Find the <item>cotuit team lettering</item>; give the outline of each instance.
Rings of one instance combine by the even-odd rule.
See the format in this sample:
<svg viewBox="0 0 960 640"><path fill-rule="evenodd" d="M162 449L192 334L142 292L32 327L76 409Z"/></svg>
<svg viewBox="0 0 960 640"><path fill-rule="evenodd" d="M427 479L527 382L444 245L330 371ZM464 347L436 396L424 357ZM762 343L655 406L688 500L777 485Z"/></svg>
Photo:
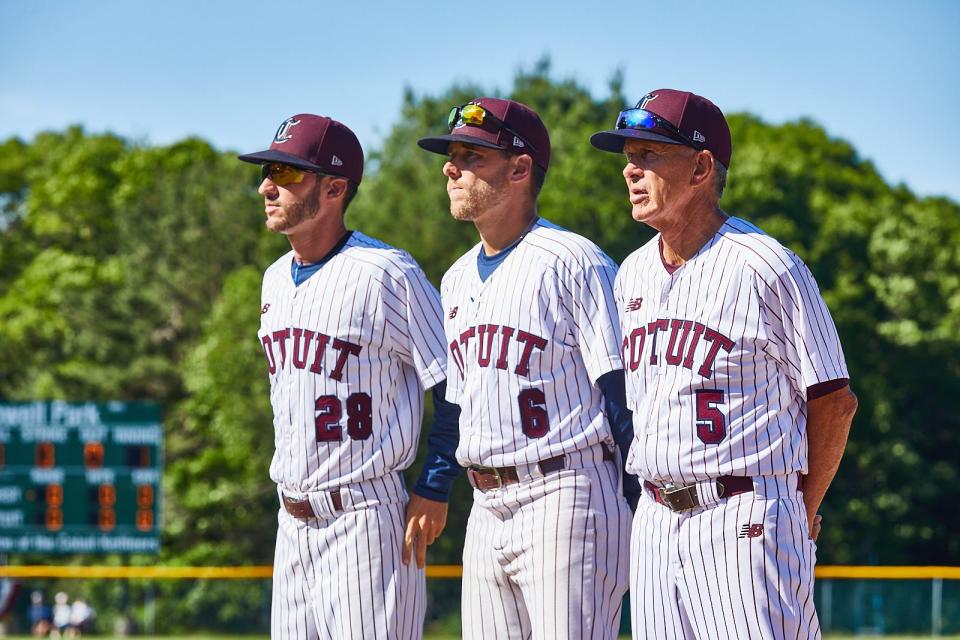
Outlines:
<svg viewBox="0 0 960 640"><path fill-rule="evenodd" d="M543 351L549 343L547 339L529 332L505 325L489 324L480 324L468 328L460 333L458 340L451 341L449 345L450 356L457 366L461 379L464 377L465 363L464 352L469 353L470 343L475 337L477 341L476 354L476 364L481 367L493 366L506 371L511 342L517 344L519 357L513 373L528 377L530 360L534 349Z"/></svg>
<svg viewBox="0 0 960 640"><path fill-rule="evenodd" d="M661 318L635 328L625 335L622 342L624 364L632 371L636 371L644 361L645 347L649 344L648 364L654 366L659 365L662 358L666 365L681 366L691 370L695 364L699 364L697 373L707 379L712 378L714 362L721 349L730 354L736 342L714 329L692 320ZM697 349L701 342L708 346L702 351L702 359L696 361ZM668 334L666 349L663 349L663 340L659 334Z"/></svg>
<svg viewBox="0 0 960 640"><path fill-rule="evenodd" d="M328 345L338 353L335 364L328 374L331 379L338 381L342 379L345 366L350 356L359 357L363 346L338 338L334 338L321 332L296 327L277 330L262 336L261 340L271 376L277 372L277 360L274 350L274 345L279 353L280 369L285 366L288 340L293 339L292 363L296 369L305 369L310 358L311 342L315 340L312 362L308 370L319 375L323 369L322 365Z"/></svg>

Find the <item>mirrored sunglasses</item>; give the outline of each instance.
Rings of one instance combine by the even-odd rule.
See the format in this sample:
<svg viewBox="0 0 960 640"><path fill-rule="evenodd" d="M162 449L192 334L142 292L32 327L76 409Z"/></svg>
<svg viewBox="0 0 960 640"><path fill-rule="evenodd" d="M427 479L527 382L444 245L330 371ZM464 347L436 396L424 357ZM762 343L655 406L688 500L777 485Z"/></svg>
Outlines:
<svg viewBox="0 0 960 640"><path fill-rule="evenodd" d="M638 108L621 111L617 119L615 128L619 130L623 129L644 130L660 129L676 139L698 150L704 150L703 144L698 143L682 132L674 125L665 119L652 112Z"/></svg>
<svg viewBox="0 0 960 640"><path fill-rule="evenodd" d="M497 129L505 130L520 139L531 150L535 152L536 148L527 139L480 105L472 103L453 107L448 115L447 122L448 128L452 130L459 124L490 129L484 125L493 125Z"/></svg>

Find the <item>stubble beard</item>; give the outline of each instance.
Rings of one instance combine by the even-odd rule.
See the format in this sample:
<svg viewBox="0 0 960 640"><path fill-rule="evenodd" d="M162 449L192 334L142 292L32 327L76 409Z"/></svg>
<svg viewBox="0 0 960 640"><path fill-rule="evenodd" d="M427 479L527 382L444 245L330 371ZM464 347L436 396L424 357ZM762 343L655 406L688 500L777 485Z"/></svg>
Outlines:
<svg viewBox="0 0 960 640"><path fill-rule="evenodd" d="M266 219L266 226L272 231L278 233L286 233L298 226L305 221L315 218L319 214L320 206L320 185L319 180L302 200L282 206L283 216L271 216Z"/></svg>
<svg viewBox="0 0 960 640"><path fill-rule="evenodd" d="M507 180L505 174L489 182L477 182L468 190L464 190L464 197L456 202L451 200L450 212L453 218L460 221L476 221L481 215L501 202L505 196Z"/></svg>

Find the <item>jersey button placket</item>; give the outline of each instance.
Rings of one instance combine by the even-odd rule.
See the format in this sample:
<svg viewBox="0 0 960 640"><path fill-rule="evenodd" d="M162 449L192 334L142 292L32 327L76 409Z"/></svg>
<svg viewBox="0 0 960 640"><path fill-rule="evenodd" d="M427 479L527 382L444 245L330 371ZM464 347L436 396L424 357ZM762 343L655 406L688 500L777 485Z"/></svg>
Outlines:
<svg viewBox="0 0 960 640"><path fill-rule="evenodd" d="M474 292L469 296L468 315L471 321L475 322L482 307L482 302L483 288Z"/></svg>
<svg viewBox="0 0 960 640"><path fill-rule="evenodd" d="M666 305L670 294L675 285L676 281L678 278L678 272L673 272L664 282L660 295L660 305Z"/></svg>

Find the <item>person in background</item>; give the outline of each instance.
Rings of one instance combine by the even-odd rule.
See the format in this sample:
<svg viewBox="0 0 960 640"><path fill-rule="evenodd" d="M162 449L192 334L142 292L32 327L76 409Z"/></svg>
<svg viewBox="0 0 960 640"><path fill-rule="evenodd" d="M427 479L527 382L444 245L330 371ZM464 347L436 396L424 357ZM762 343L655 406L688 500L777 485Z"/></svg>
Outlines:
<svg viewBox="0 0 960 640"><path fill-rule="evenodd" d="M76 638L81 636L83 632L87 632L91 631L94 618L95 618L95 611L86 601L82 596L76 598L71 608L68 626L66 634L68 638Z"/></svg>
<svg viewBox="0 0 960 640"><path fill-rule="evenodd" d="M52 620L53 627L51 633L51 638L60 638L65 632L69 624L71 612L71 607L69 603L69 597L66 593L61 591L55 595Z"/></svg>
<svg viewBox="0 0 960 640"><path fill-rule="evenodd" d="M42 592L34 590L31 594L31 603L27 613L29 625L32 635L36 637L45 637L50 633L52 626L52 612L50 606L45 604Z"/></svg>

